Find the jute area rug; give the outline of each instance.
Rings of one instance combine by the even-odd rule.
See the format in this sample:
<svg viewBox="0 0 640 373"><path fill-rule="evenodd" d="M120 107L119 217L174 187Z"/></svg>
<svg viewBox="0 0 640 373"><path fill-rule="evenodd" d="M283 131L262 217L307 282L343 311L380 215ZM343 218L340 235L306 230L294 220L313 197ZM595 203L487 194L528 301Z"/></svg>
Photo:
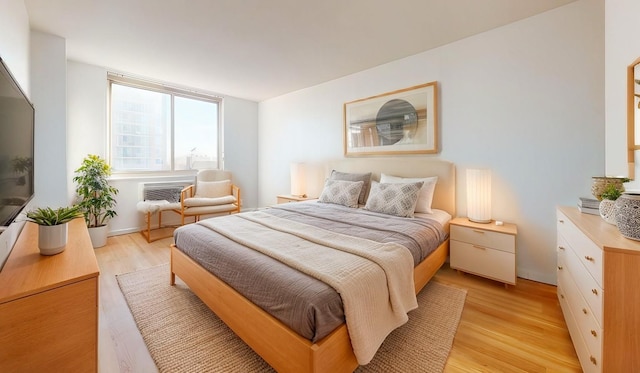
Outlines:
<svg viewBox="0 0 640 373"><path fill-rule="evenodd" d="M117 280L145 342L160 372L273 372L272 368L240 339L181 282L172 287L169 283L169 264L116 276ZM430 282L418 295L419 308L409 313L409 322L391 333L384 342L371 363L358 368L356 372L442 372L447 360L465 302L466 291L434 282Z"/></svg>

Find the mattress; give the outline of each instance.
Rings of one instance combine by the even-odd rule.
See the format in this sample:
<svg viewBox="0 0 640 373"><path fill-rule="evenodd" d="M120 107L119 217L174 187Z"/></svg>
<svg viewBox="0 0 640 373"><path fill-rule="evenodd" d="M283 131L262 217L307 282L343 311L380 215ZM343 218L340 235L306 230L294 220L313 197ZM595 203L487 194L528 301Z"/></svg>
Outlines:
<svg viewBox="0 0 640 373"><path fill-rule="evenodd" d="M176 229L174 236L176 247L252 302L310 341L315 342L323 338L344 322L344 312L339 294L331 287L280 262L244 246L213 231L202 224L191 224ZM396 242L407 248L413 257L415 266L447 239L447 214L428 214L414 218L402 218L331 204L313 202L281 204L261 211L285 219L311 225L338 233L346 234L379 242ZM211 219L225 219L224 216Z"/></svg>

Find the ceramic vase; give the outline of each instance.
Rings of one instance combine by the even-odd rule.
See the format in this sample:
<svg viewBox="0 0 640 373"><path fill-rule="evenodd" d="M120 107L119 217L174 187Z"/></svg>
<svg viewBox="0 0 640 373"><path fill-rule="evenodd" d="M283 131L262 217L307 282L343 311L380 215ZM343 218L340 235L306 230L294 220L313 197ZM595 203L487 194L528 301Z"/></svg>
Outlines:
<svg viewBox="0 0 640 373"><path fill-rule="evenodd" d="M38 247L42 255L54 255L64 251L67 243L68 235L68 223L50 226L40 225L38 227Z"/></svg>
<svg viewBox="0 0 640 373"><path fill-rule="evenodd" d="M616 201L614 209L616 223L620 232L624 237L635 240L640 240L640 194L636 193L623 193Z"/></svg>
<svg viewBox="0 0 640 373"><path fill-rule="evenodd" d="M613 200L603 199L599 205L599 211L600 215L605 222L615 225L616 224L615 211L615 201Z"/></svg>

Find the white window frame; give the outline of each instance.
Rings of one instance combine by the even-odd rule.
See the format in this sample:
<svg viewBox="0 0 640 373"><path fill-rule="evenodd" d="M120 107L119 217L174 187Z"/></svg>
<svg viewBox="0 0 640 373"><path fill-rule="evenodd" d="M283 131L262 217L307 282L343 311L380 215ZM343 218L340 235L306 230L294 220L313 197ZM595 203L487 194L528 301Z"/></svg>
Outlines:
<svg viewBox="0 0 640 373"><path fill-rule="evenodd" d="M199 100L218 104L218 120L217 136L218 140L217 149L218 168L222 170L224 165L223 114L223 97L215 94L198 91L197 90L148 80L114 72L108 72L107 77L108 92L107 93L107 119L108 123L107 128L107 154L110 165L112 162L112 136L111 105L112 84L115 83L121 85L167 94L171 96L171 141L170 170L161 171L153 170L138 170L134 171L120 170L113 170L114 174L124 175L131 174L142 174L146 175L157 174L170 174L191 173L194 171L186 170L175 170L175 149L174 132L175 134L174 105L175 97L180 97Z"/></svg>

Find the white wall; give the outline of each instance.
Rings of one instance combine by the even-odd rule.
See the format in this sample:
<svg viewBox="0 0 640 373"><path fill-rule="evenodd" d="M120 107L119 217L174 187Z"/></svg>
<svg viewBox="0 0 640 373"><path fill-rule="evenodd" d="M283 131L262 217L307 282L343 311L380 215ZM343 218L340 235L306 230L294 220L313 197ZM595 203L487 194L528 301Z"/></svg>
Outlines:
<svg viewBox="0 0 640 373"><path fill-rule="evenodd" d="M66 206L70 202L67 197L67 186L70 182L67 176L67 159L66 74L66 43L63 38L40 32L32 32L31 39L31 69L32 99L35 109L35 137L34 141L35 151L34 159L35 181L35 196L33 205L43 207L54 207Z"/></svg>
<svg viewBox="0 0 640 373"><path fill-rule="evenodd" d="M626 72L627 66L640 57L640 40L638 28L638 16L640 12L640 2L636 0L606 0L605 5L605 31L606 37L605 41L606 115L606 175L622 175L627 176L626 135L627 112L626 99L627 90L626 85ZM636 180L626 185L627 189L640 189L640 159L636 151Z"/></svg>
<svg viewBox="0 0 640 373"><path fill-rule="evenodd" d="M107 157L107 68L68 60L67 65L68 155L67 176L70 181L74 175L73 171L78 168L83 158L89 153ZM244 210L257 207L257 103L232 97L225 97L223 101L223 114L225 157L225 169L232 171L234 175L234 181L241 189ZM140 230L145 225L143 215L137 211L136 205L139 200L139 183L193 179L194 172L175 176L149 177L136 177L128 178L117 176L112 179L112 185L119 189L115 211L119 214L109 222L110 234L128 233ZM170 224L179 223L177 214L168 213L163 216L163 222ZM71 181L65 194L72 198L75 194L75 186ZM151 79L162 80L157 77L146 77ZM176 84L180 82L168 82Z"/></svg>
<svg viewBox="0 0 640 373"><path fill-rule="evenodd" d="M13 76L18 82L25 93L30 97L31 88L30 83L29 58L30 32L28 14L23 0L0 0L0 42L0 56L9 67Z"/></svg>
<svg viewBox="0 0 640 373"><path fill-rule="evenodd" d="M225 97L223 106L224 126L224 168L232 172L234 176L234 183L240 187L241 191L242 209L246 210L256 208L258 203L258 103L231 97Z"/></svg>
<svg viewBox="0 0 640 373"><path fill-rule="evenodd" d="M293 161L318 161L342 157L342 103L431 81L439 81L440 101L441 157L457 163L458 215L465 216L465 169L476 167L490 167L493 172L493 218L516 223L519 229L517 264L519 276L555 284L555 207L560 204L574 205L578 197L588 195L592 176L604 174L604 6L601 0L581 0L563 7L432 50L320 85L261 102L259 108L259 205L274 204L276 194L289 193L289 164Z"/></svg>

